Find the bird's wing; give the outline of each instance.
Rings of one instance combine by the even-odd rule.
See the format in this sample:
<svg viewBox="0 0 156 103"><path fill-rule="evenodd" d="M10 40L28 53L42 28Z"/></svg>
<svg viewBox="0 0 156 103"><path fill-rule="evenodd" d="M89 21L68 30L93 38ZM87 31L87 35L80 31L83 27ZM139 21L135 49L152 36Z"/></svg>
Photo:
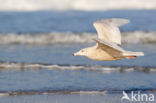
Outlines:
<svg viewBox="0 0 156 103"><path fill-rule="evenodd" d="M104 40L116 43L117 44L121 45L121 36L120 31L118 27L128 23L131 22L127 19L120 19L115 18L111 19L105 19L99 20L93 23L94 27L95 27L98 34L98 38L102 40Z"/></svg>
<svg viewBox="0 0 156 103"><path fill-rule="evenodd" d="M96 41L98 45L97 44L97 49L101 49L105 51L111 55L115 57L117 57L119 54L120 52L121 56L124 51L125 53L125 50L123 49L115 43L109 41L97 39L94 39L92 40Z"/></svg>

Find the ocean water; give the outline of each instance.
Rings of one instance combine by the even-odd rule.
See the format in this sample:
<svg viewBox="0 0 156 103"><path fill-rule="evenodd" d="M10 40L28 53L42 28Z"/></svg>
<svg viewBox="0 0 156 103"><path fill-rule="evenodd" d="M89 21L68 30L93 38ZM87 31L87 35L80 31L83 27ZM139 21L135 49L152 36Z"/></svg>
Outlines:
<svg viewBox="0 0 156 103"><path fill-rule="evenodd" d="M0 14L0 20L1 24L0 25L0 33L19 33L17 34L29 33L33 34L40 33L62 32L66 32L81 33L85 32L90 33L97 33L92 25L94 21L104 18L123 18L130 19L131 23L121 27L121 31L147 31L155 31L155 25L156 21L154 17L156 16L155 10L110 10L108 11L28 11L23 12L21 11L13 11L7 12L1 11Z"/></svg>
<svg viewBox="0 0 156 103"><path fill-rule="evenodd" d="M41 94L48 93L70 93L77 92L81 94L88 91L92 93L94 92L99 93L104 92L115 93L113 92L129 91L133 90L150 91L156 90L156 61L156 25L155 27L156 21L155 17L156 15L156 10L111 10L109 11L31 11L19 12L11 11L6 12L2 11L0 13L0 79L0 91L1 95ZM139 51L144 51L145 56L130 60L125 59L117 61L105 61L99 62L90 60L84 57L73 57L72 54L82 48L94 45L96 44L91 39L96 37L96 32L92 24L96 20L104 18L113 18L126 18L131 20L131 23L124 26L120 27L122 35L122 47L128 50Z"/></svg>

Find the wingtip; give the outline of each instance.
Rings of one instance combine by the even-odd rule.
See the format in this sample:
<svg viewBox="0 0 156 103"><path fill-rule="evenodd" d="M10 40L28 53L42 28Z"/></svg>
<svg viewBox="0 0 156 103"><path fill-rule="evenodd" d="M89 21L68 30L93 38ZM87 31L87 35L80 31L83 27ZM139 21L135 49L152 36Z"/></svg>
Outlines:
<svg viewBox="0 0 156 103"><path fill-rule="evenodd" d="M144 52L140 52L140 56L144 56Z"/></svg>
<svg viewBox="0 0 156 103"><path fill-rule="evenodd" d="M125 20L126 25L127 24L131 22L129 19L122 19Z"/></svg>
<svg viewBox="0 0 156 103"><path fill-rule="evenodd" d="M122 25L130 23L130 20L129 19L121 18L110 18L109 19L105 19L95 20L97 21L93 22L93 26L94 25L98 23L105 23L108 22L106 23L110 22L108 23L112 22L118 26L122 26Z"/></svg>
<svg viewBox="0 0 156 103"><path fill-rule="evenodd" d="M144 56L144 53L142 52L132 52L126 51L128 52L124 52L123 55L124 56L128 57L131 56L129 57L134 56Z"/></svg>
<svg viewBox="0 0 156 103"><path fill-rule="evenodd" d="M137 55L135 56L144 56L144 52L136 52Z"/></svg>

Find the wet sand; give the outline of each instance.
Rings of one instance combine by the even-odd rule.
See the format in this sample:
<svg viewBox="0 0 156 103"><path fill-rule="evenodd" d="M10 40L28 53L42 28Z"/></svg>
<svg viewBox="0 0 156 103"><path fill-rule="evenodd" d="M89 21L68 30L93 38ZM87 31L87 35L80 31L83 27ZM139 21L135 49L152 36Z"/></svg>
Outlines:
<svg viewBox="0 0 156 103"><path fill-rule="evenodd" d="M23 95L15 96L17 95L11 96L0 96L0 103L131 103L132 101L123 100L122 102L121 97L123 96L122 93L81 93L67 94L53 93L55 94L50 94L34 95ZM153 94L156 96L156 92L150 92ZM145 101L146 102L140 102L143 103L149 103ZM149 102L152 103L156 103L154 102ZM130 95L129 93L128 95Z"/></svg>

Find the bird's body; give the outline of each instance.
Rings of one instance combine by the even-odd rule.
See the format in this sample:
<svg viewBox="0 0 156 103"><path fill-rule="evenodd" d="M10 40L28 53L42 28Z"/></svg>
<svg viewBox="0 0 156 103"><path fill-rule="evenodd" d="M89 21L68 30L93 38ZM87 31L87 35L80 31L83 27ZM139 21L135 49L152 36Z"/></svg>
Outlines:
<svg viewBox="0 0 156 103"><path fill-rule="evenodd" d="M96 46L90 47L84 49L87 53L84 55L81 56L85 56L89 58L90 59L98 61L103 61L108 60L106 61L118 60L124 58L122 55L118 54L117 55L115 54L117 56L110 55L110 53L106 51L101 49L102 48L97 48L97 44Z"/></svg>
<svg viewBox="0 0 156 103"><path fill-rule="evenodd" d="M93 24L96 29L98 34L98 38L94 39L92 39L98 43L95 46L91 47L85 48L76 53L72 54L75 56L79 55L80 56L85 56L93 60L102 61L107 61L118 60L126 58L131 59L131 58L135 58L137 56L142 56L144 55L143 52L133 52L125 50L120 47L121 43L121 36L120 31L118 27L119 26L123 25L129 22L129 20L125 19L105 19L94 22Z"/></svg>
<svg viewBox="0 0 156 103"><path fill-rule="evenodd" d="M88 58L94 60L99 61L103 61L108 60L106 61L118 60L123 58L121 55L117 57L114 57L107 52L103 50L99 49L91 49L94 50L88 53L91 54L87 56Z"/></svg>

